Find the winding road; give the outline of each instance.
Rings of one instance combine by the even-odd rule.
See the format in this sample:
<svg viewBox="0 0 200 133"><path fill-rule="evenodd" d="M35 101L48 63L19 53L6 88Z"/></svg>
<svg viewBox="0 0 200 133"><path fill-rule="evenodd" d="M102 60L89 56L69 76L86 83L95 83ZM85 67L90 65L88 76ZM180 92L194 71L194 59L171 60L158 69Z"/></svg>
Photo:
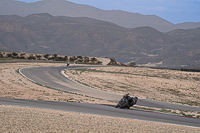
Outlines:
<svg viewBox="0 0 200 133"><path fill-rule="evenodd" d="M135 109L130 109L130 110L114 108L113 106L109 105L103 105L83 103L74 103L46 101L29 100L15 99L0 98L0 104L20 106L26 106L30 107L43 108L59 110L77 112L93 114L109 116L115 117L119 117L133 119L137 119L141 120L159 122L189 126L200 127L200 119L181 116L177 115L158 113L154 112ZM68 91L93 97L105 99L107 100L118 101L122 98L122 95L113 93L110 93L94 89L77 83L65 77L61 72L62 70L67 69L73 69L87 67L98 67L96 66L71 66L67 67L63 66L61 67L38 67L21 69L20 71L24 76L37 83L45 86L65 91ZM137 105L150 107L163 108L178 110L185 110L196 111L200 112L200 108L198 107L186 106L157 101L143 99L139 99Z"/></svg>

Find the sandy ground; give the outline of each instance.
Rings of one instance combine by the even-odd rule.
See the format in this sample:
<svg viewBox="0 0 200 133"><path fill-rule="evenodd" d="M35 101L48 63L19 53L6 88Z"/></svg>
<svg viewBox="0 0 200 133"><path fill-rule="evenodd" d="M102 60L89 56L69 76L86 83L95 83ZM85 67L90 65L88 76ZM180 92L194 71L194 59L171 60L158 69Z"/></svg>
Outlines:
<svg viewBox="0 0 200 133"><path fill-rule="evenodd" d="M55 132L62 133L66 132L95 133L117 133L126 132L137 133L146 132L151 133L149 132L166 133L166 132L173 133L196 133L200 132L200 128L185 127L183 126L171 125L135 120L121 118L117 118L102 116L92 115L77 113L68 112L52 110L42 109L38 109L21 107L17 107L0 105L0 132L13 132L26 133L30 132L34 133L45 132L51 132L51 133Z"/></svg>
<svg viewBox="0 0 200 133"><path fill-rule="evenodd" d="M58 101L67 101L90 103L110 103L110 102L102 100L91 98L86 97L79 95L77 95L56 90L37 85L36 84L31 82L25 78L20 75L17 71L21 68L33 67L48 66L63 66L67 64L65 63L57 63L59 64L51 63L1 63L0 66L0 75L1 73L0 80L0 97L8 98L25 99L41 100Z"/></svg>
<svg viewBox="0 0 200 133"><path fill-rule="evenodd" d="M161 124L150 122L139 121L120 118L116 118L101 116L60 111L19 107L0 105L0 132L64 132L125 132L177 132L200 132L200 128L185 127L181 126L177 126L165 124ZM33 67L48 66L60 66L67 65L64 63L55 64L53 63L0 63L0 97L10 98L27 99L41 100L62 101L69 101L91 103L97 103L116 104L110 102L93 98L72 94L43 87L31 82L23 77L17 72L19 68ZM128 90L122 90L118 89L118 91L114 90L116 92L124 94ZM99 75L98 79L103 80L106 76ZM142 94L141 92L139 93L133 93L136 95ZM108 89L105 91L113 91L112 89ZM125 82L121 80L120 83ZM196 75L195 78L199 78ZM197 83L195 80L193 82ZM107 88L103 88L104 90ZM117 77L114 78L117 79ZM196 84L193 85L196 86ZM142 96L145 97L145 95Z"/></svg>
<svg viewBox="0 0 200 133"><path fill-rule="evenodd" d="M192 72L187 72L171 70L167 70L153 69L144 68L122 67L103 67L99 68L85 69L71 70L67 70L66 73L70 78L77 81L88 85L94 88L99 89L105 91L117 93L122 94L130 93L130 95L139 97L140 98L149 99L168 102L185 104L195 106L200 106L200 73Z"/></svg>

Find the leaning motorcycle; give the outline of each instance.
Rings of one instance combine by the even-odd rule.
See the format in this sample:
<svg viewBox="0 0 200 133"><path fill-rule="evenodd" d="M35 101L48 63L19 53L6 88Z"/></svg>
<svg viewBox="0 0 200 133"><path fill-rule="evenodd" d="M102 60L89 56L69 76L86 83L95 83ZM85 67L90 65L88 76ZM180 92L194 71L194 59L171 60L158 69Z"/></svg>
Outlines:
<svg viewBox="0 0 200 133"><path fill-rule="evenodd" d="M132 106L136 104L138 99L137 97L131 98L133 97L127 98L123 97L115 107L116 108L124 109L128 109Z"/></svg>

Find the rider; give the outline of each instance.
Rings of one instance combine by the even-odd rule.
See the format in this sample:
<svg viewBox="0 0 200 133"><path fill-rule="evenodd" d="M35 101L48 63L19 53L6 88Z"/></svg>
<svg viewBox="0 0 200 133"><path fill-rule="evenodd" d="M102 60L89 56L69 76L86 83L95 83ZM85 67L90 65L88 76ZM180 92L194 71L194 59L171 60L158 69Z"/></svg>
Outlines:
<svg viewBox="0 0 200 133"><path fill-rule="evenodd" d="M126 94L122 97L128 101L127 106L129 109L130 107L130 102L131 104L130 99L131 99L129 95L129 93Z"/></svg>
<svg viewBox="0 0 200 133"><path fill-rule="evenodd" d="M130 100L130 98L129 93L128 93L124 95L124 98L128 99L126 100Z"/></svg>
<svg viewBox="0 0 200 133"><path fill-rule="evenodd" d="M128 93L123 96L123 97L115 107L116 108L120 107L121 108L127 108L128 109L132 106L136 104L138 99L137 97L134 98L129 96L129 93Z"/></svg>
<svg viewBox="0 0 200 133"><path fill-rule="evenodd" d="M134 97L130 97L129 93L128 93L124 95L124 98L128 100L129 106L133 106L135 103L136 105L136 103L138 99L137 97L133 98Z"/></svg>

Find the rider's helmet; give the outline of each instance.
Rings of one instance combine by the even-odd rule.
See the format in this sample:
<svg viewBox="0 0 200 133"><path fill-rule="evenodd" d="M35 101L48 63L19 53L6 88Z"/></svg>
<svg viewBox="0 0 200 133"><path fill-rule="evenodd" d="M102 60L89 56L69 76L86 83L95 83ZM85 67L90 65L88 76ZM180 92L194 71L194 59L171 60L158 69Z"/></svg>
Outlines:
<svg viewBox="0 0 200 133"><path fill-rule="evenodd" d="M129 97L129 93L128 93L123 96L126 98L128 98Z"/></svg>

